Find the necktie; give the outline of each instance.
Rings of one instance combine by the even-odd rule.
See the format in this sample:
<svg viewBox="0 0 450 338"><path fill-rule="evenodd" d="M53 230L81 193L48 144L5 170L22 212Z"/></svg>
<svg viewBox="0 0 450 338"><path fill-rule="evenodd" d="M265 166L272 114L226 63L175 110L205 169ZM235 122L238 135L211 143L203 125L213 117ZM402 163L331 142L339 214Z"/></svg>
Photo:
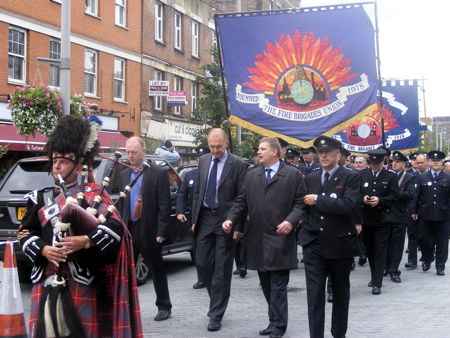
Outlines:
<svg viewBox="0 0 450 338"><path fill-rule="evenodd" d="M216 188L217 176L217 168L218 164L221 160L217 158L214 158L214 163L211 169L206 189L205 198L205 202L207 206L212 207L215 205Z"/></svg>
<svg viewBox="0 0 450 338"><path fill-rule="evenodd" d="M327 172L325 172L323 186L324 187L328 184L329 180L329 178L330 174Z"/></svg>
<svg viewBox="0 0 450 338"><path fill-rule="evenodd" d="M434 171L433 176L434 180L438 179L437 178L437 173L435 172Z"/></svg>
<svg viewBox="0 0 450 338"><path fill-rule="evenodd" d="M271 168L267 168L266 170L265 168L266 174L266 183L269 183L271 180L271 173L272 169Z"/></svg>

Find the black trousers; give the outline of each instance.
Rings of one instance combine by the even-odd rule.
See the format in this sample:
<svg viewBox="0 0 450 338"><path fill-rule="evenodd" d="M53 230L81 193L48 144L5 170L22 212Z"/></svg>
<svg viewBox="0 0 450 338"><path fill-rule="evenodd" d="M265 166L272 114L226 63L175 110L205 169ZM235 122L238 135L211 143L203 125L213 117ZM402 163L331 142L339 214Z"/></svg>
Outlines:
<svg viewBox="0 0 450 338"><path fill-rule="evenodd" d="M209 318L221 321L226 310L230 295L230 290L234 256L234 243L232 238L232 234L227 234L223 231L221 221L218 213L214 213L202 207L197 224L198 228L196 232L197 240L196 256L201 275L206 285L210 299L210 304L208 314Z"/></svg>
<svg viewBox="0 0 450 338"><path fill-rule="evenodd" d="M371 280L374 286L381 288L383 279L383 274L385 269L389 238L391 230L391 226L364 226L364 239L367 250L369 263L371 272Z"/></svg>
<svg viewBox="0 0 450 338"><path fill-rule="evenodd" d="M417 265L417 253L419 241L418 234L418 222L414 221L412 219L407 222L408 247L408 262Z"/></svg>
<svg viewBox="0 0 450 338"><path fill-rule="evenodd" d="M422 253L424 262L432 262L433 260L434 248L436 252L436 269L444 269L448 256L449 234L450 221L431 221L421 220L419 223L419 233Z"/></svg>
<svg viewBox="0 0 450 338"><path fill-rule="evenodd" d="M149 266L156 296L156 301L155 303L159 311L160 310L170 310L172 307L168 286L167 274L163 260L161 247L156 247L144 249L139 249L136 247L134 247L135 257L136 259L139 252L142 256L147 265ZM134 222L130 221L128 225L131 234L133 234L134 227L139 226L139 222Z"/></svg>
<svg viewBox="0 0 450 338"><path fill-rule="evenodd" d="M194 261L197 273L197 282L203 282L203 279L201 274L199 265L198 264L196 254L197 242L197 238L195 235L193 238L193 251Z"/></svg>
<svg viewBox="0 0 450 338"><path fill-rule="evenodd" d="M406 224L399 224L399 225L392 227L389 240L387 257L386 266L385 270L391 274L400 275L399 267L403 254L405 240L406 234Z"/></svg>
<svg viewBox="0 0 450 338"><path fill-rule="evenodd" d="M310 338L320 338L324 337L325 306L325 293L327 276L330 275L333 291L332 318L331 332L334 337L345 337L348 323L348 316L350 296L350 283L349 279L353 257L334 259L325 259L321 257L319 246L315 241L303 247L307 294Z"/></svg>
<svg viewBox="0 0 450 338"><path fill-rule="evenodd" d="M238 270L242 268L245 269L247 268L247 241L246 237L243 237L236 241L235 246L235 261L236 267Z"/></svg>
<svg viewBox="0 0 450 338"><path fill-rule="evenodd" d="M288 309L287 288L289 281L290 270L278 270L276 271L258 271L258 273L263 293L268 305L269 327L273 335L283 335L286 330L288 322Z"/></svg>

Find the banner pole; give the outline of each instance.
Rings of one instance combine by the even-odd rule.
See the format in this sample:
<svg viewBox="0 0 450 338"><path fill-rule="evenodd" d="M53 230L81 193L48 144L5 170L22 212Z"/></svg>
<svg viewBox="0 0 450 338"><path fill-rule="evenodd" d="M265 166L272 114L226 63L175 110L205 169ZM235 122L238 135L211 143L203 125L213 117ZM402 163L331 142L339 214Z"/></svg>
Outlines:
<svg viewBox="0 0 450 338"><path fill-rule="evenodd" d="M386 148L385 141L384 117L383 94L382 86L381 69L381 64L379 48L379 31L378 20L377 5L377 1L375 0L374 4L374 8L375 14L374 12L375 20L375 29L376 39L375 37L376 45L376 49L377 71L378 81L379 103L379 107L381 115L381 122L382 142L383 148Z"/></svg>
<svg viewBox="0 0 450 338"><path fill-rule="evenodd" d="M219 59L220 72L222 81L222 86L224 97L225 108L227 117L228 117L229 119L230 115L228 104L227 94L225 84L225 80L223 72L223 66L222 57L221 53L220 42L216 20L214 20L215 27L215 31L217 46L218 59ZM228 128L228 138L229 140L230 152L233 152L233 146L232 139L231 130L232 129Z"/></svg>

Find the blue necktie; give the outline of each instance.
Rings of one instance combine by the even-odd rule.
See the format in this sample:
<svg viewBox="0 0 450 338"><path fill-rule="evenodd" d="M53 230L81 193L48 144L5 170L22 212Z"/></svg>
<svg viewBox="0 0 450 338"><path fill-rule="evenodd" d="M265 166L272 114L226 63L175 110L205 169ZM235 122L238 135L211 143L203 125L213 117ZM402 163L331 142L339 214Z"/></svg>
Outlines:
<svg viewBox="0 0 450 338"><path fill-rule="evenodd" d="M215 158L213 159L214 163L211 169L206 189L205 198L205 202L208 207L212 207L215 206L216 188L217 174L217 170L218 164L221 160L219 158Z"/></svg>
<svg viewBox="0 0 450 338"><path fill-rule="evenodd" d="M328 184L329 180L329 178L330 174L327 172L325 172L324 177L323 187L324 187Z"/></svg>
<svg viewBox="0 0 450 338"><path fill-rule="evenodd" d="M266 174L266 183L270 183L271 179L271 173L272 169L271 168L267 168L266 170L265 168Z"/></svg>

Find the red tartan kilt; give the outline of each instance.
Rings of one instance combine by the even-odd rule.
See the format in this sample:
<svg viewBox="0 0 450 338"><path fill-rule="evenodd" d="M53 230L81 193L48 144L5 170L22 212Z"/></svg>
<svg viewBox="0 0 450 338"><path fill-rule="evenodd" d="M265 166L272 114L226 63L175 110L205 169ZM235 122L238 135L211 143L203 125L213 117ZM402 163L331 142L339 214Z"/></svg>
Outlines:
<svg viewBox="0 0 450 338"><path fill-rule="evenodd" d="M67 280L70 294L72 301L77 312L86 334L86 337L100 337L99 332L97 308L96 288L92 286L87 286L79 283L70 278ZM31 311L29 321L29 327L30 337L35 337L35 332L39 315L39 304L44 287L45 277L39 283L35 284L32 291L30 300L31 306Z"/></svg>

